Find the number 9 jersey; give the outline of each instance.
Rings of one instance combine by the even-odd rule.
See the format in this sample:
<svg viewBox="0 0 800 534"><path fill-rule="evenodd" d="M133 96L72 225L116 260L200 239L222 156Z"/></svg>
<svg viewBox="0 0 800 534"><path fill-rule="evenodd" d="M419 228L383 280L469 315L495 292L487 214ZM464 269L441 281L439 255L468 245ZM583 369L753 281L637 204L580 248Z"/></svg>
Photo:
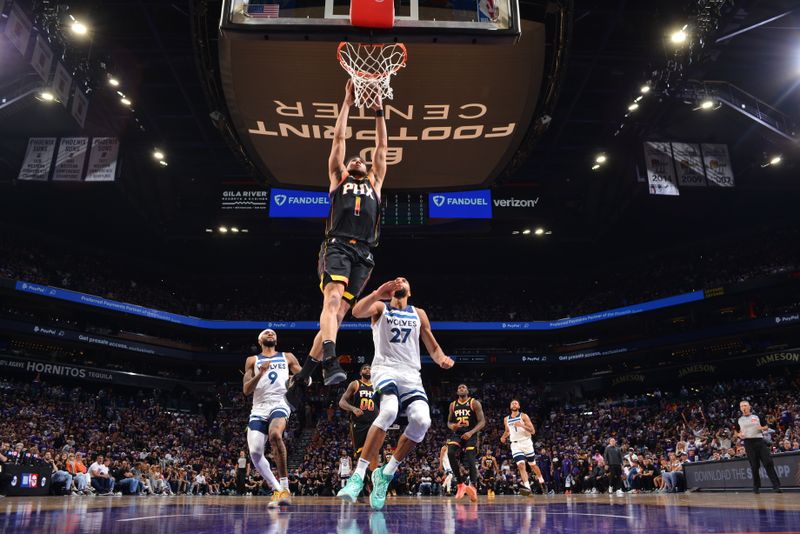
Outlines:
<svg viewBox="0 0 800 534"><path fill-rule="evenodd" d="M397 309L385 302L383 311L377 321L372 324L373 339L375 352L372 366L401 368L405 370L421 370L419 343L421 321L414 307L410 305L403 309Z"/></svg>
<svg viewBox="0 0 800 534"><path fill-rule="evenodd" d="M287 360L283 352L279 352L270 358L262 355L257 355L254 368L254 372L257 376L263 366L268 366L268 370L257 383L253 395L253 404L250 417L251 422L255 419L267 422L274 417L288 417L292 411L284 399L286 391L286 383L289 378L289 369Z"/></svg>

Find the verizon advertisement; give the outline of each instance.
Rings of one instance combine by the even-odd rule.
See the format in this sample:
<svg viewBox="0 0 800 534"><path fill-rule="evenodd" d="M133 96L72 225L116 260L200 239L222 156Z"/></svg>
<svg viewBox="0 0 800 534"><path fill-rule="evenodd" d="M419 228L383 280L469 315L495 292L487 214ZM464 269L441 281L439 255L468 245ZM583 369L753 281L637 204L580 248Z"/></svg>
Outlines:
<svg viewBox="0 0 800 534"><path fill-rule="evenodd" d="M530 124L539 97L544 61L544 27L540 23L522 20L522 39L516 44L479 45L439 43L408 43L408 64L391 80L395 98L384 103L389 143L386 189L438 190L476 188L496 178L518 148ZM229 111L241 141L264 175L277 185L324 188L328 185L327 160L347 78L336 58L336 43L328 42L249 39L233 31L225 31L220 38L221 74ZM371 161L375 139L373 111L352 109L350 114L346 153Z"/></svg>

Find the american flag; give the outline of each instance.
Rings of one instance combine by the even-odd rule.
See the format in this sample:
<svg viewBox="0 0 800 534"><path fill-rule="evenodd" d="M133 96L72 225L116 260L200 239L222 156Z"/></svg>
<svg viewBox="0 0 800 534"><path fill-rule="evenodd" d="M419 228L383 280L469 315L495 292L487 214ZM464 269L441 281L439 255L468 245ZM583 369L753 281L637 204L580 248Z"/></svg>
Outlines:
<svg viewBox="0 0 800 534"><path fill-rule="evenodd" d="M246 14L248 17L259 18L279 18L279 4L250 4L246 6Z"/></svg>

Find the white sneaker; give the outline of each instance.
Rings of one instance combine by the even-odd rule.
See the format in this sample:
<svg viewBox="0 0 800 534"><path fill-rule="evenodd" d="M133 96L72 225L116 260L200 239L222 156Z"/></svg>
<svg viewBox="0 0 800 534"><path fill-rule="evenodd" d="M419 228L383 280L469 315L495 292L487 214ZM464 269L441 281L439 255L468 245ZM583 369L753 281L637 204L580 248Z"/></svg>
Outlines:
<svg viewBox="0 0 800 534"><path fill-rule="evenodd" d="M609 485L608 492L609 494L613 493L613 488L610 486Z"/></svg>
<svg viewBox="0 0 800 534"><path fill-rule="evenodd" d="M623 496L624 494L624 492L620 489L616 491L616 496Z"/></svg>
<svg viewBox="0 0 800 534"><path fill-rule="evenodd" d="M596 488L592 488L591 493L592 494L597 494L598 492Z"/></svg>

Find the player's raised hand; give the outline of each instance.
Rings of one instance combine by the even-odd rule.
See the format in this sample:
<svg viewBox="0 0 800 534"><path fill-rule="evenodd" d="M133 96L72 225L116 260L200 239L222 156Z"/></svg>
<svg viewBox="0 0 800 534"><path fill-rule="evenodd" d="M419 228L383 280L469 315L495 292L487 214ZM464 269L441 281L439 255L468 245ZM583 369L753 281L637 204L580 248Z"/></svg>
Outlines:
<svg viewBox="0 0 800 534"><path fill-rule="evenodd" d="M380 300L386 300L391 299L396 291L402 288L402 283L396 279L387 282L381 285L376 291Z"/></svg>
<svg viewBox="0 0 800 534"><path fill-rule="evenodd" d="M502 435L500 439L501 443L505 444L507 440L507 437L504 435Z"/></svg>
<svg viewBox="0 0 800 534"><path fill-rule="evenodd" d="M346 83L345 92L345 96L344 101L347 106L353 106L355 102L355 96L354 87L352 79L348 79Z"/></svg>
<svg viewBox="0 0 800 534"><path fill-rule="evenodd" d="M382 109L382 98L380 94L379 94L375 96L373 104L369 107L374 111L378 111L376 110Z"/></svg>
<svg viewBox="0 0 800 534"><path fill-rule="evenodd" d="M351 412L353 413L355 417L360 417L363 415L363 411L361 409L357 408L356 408Z"/></svg>

